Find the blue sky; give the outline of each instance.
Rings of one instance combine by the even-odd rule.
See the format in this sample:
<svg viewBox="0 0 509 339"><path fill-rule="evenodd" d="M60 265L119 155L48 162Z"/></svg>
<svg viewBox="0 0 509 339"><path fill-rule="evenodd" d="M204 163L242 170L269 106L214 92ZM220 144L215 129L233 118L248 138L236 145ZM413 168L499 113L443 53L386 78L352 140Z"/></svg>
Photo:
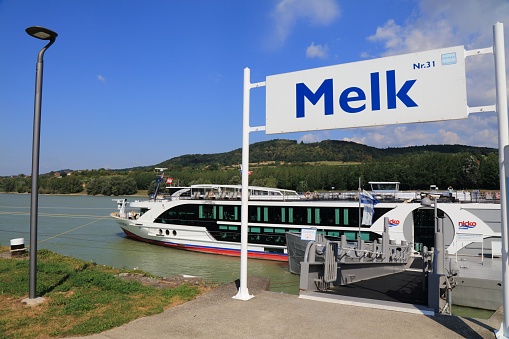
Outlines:
<svg viewBox="0 0 509 339"><path fill-rule="evenodd" d="M0 0L0 27L3 37L0 59L0 175L30 174L36 55L45 43L27 35L25 29L30 26L44 26L59 33L56 43L45 53L41 136L40 173L67 168L74 169L124 168L142 165L152 165L179 155L226 152L242 146L242 102L243 68L250 67L252 82L262 82L269 75L464 44L467 49L491 47L493 23L505 23L506 46L509 46L509 0L385 0L268 0L248 1L236 0L66 1ZM497 119L495 113L479 113L460 121L272 135L259 132L249 134L251 142L282 138L310 142L327 139L348 140L381 148L433 144L459 144L498 147ZM494 104L495 96L493 56L467 58L468 105L473 106ZM265 90L251 90L251 126L265 126Z"/></svg>

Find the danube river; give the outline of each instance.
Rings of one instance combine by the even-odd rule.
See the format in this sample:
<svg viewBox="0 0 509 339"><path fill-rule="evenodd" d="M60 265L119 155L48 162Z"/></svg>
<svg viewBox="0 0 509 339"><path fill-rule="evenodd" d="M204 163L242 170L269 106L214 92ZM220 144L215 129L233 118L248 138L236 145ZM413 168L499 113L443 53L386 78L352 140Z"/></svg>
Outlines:
<svg viewBox="0 0 509 339"><path fill-rule="evenodd" d="M45 248L61 254L118 268L143 270L157 276L168 276L183 274L202 277L206 282L223 283L231 282L240 277L240 258L196 253L143 243L127 238L109 214L117 210L116 202L110 197L75 196L59 195L39 195L38 242L38 249ZM10 246L10 239L24 238L26 247L30 242L30 194L0 194L0 245ZM248 264L248 275L264 276L270 278L270 287L272 291L298 294L298 276L289 273L286 263L249 259ZM134 200L131 196L127 200Z"/></svg>

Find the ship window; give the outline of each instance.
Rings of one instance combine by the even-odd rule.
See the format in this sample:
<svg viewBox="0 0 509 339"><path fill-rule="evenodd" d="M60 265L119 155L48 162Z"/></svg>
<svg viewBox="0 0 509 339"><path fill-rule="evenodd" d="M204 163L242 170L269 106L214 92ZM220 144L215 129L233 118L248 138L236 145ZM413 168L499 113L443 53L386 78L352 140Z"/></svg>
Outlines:
<svg viewBox="0 0 509 339"><path fill-rule="evenodd" d="M311 224L312 222L312 208L307 208L307 224Z"/></svg>
<svg viewBox="0 0 509 339"><path fill-rule="evenodd" d="M228 226L223 225L219 225L219 229L222 230L227 230L228 228Z"/></svg>
<svg viewBox="0 0 509 339"><path fill-rule="evenodd" d="M340 235L338 231L328 231L327 234L328 236L339 237Z"/></svg>
<svg viewBox="0 0 509 339"><path fill-rule="evenodd" d="M344 211L343 216L344 217L343 220L343 224L346 226L350 225L349 224L349 212L348 208L346 208L342 211Z"/></svg>
<svg viewBox="0 0 509 339"><path fill-rule="evenodd" d="M289 223L293 223L294 221L293 213L293 209L291 206L288 211L288 221Z"/></svg>
<svg viewBox="0 0 509 339"><path fill-rule="evenodd" d="M356 232L346 231L345 230L344 234L346 238L346 240L356 240Z"/></svg>
<svg viewBox="0 0 509 339"><path fill-rule="evenodd" d="M263 210L263 215L264 213L263 220L263 221L268 222L269 220L269 209L268 207L264 207Z"/></svg>
<svg viewBox="0 0 509 339"><path fill-rule="evenodd" d="M215 214L215 206L205 205L199 205L199 210L198 214L200 219L207 219L212 218ZM214 206L214 210L213 212L213 208Z"/></svg>
<svg viewBox="0 0 509 339"><path fill-rule="evenodd" d="M335 208L334 210L335 214L335 223L336 225L340 225L340 210L339 208Z"/></svg>
<svg viewBox="0 0 509 339"><path fill-rule="evenodd" d="M260 233L261 232L261 228L259 227L250 227L250 232L256 233Z"/></svg>
<svg viewBox="0 0 509 339"><path fill-rule="evenodd" d="M238 231L238 226L228 226L228 230Z"/></svg>
<svg viewBox="0 0 509 339"><path fill-rule="evenodd" d="M283 207L281 207L281 222L284 223L286 222L286 214L285 216L286 209Z"/></svg>
<svg viewBox="0 0 509 339"><path fill-rule="evenodd" d="M321 221L320 216L320 208L315 208L315 224L319 225Z"/></svg>
<svg viewBox="0 0 509 339"><path fill-rule="evenodd" d="M223 220L223 206L218 206L219 212L219 220Z"/></svg>
<svg viewBox="0 0 509 339"><path fill-rule="evenodd" d="M274 233L274 229L272 228L264 228L264 233Z"/></svg>
<svg viewBox="0 0 509 339"><path fill-rule="evenodd" d="M238 206L222 205L220 206L219 207L219 219L222 220L238 221Z"/></svg>
<svg viewBox="0 0 509 339"><path fill-rule="evenodd" d="M257 207L257 217L256 221L261 221L261 207Z"/></svg>
<svg viewBox="0 0 509 339"><path fill-rule="evenodd" d="M281 228L275 228L275 233L285 233L285 229Z"/></svg>

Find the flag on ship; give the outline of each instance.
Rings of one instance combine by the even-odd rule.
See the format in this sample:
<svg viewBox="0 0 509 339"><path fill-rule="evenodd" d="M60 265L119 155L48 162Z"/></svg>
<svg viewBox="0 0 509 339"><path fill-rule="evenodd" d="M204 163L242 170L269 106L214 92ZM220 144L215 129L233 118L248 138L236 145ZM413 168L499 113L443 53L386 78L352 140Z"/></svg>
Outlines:
<svg viewBox="0 0 509 339"><path fill-rule="evenodd" d="M374 212L374 205L378 204L380 202L375 198L368 192L364 190L363 191L360 195L360 201L363 206L362 225L372 225L373 218Z"/></svg>
<svg viewBox="0 0 509 339"><path fill-rule="evenodd" d="M242 164L240 164L240 172L242 175ZM248 175L251 175L253 172L254 171L248 171Z"/></svg>

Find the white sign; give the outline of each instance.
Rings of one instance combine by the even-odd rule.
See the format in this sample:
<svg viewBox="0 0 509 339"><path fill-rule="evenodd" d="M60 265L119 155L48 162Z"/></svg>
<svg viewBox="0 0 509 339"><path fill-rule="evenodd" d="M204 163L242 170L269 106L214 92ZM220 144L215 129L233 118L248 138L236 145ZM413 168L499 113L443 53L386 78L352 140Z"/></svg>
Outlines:
<svg viewBox="0 0 509 339"><path fill-rule="evenodd" d="M316 228L306 229L303 228L301 231L301 240L308 240L315 241L316 239L317 230Z"/></svg>
<svg viewBox="0 0 509 339"><path fill-rule="evenodd" d="M266 77L266 133L269 134L343 128L362 127L408 123L463 119L468 118L466 92L465 51L463 45L448 48L312 69L270 76Z"/></svg>

